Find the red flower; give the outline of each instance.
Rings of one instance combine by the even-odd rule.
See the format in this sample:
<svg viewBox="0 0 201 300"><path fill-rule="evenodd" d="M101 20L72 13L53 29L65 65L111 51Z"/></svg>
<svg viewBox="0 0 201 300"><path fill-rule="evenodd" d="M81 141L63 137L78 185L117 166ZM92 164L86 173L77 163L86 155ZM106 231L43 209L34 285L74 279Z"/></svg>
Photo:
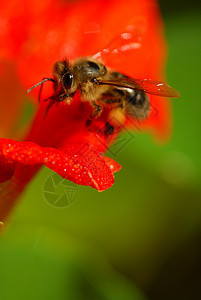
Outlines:
<svg viewBox="0 0 201 300"><path fill-rule="evenodd" d="M51 77L51 67L54 62L65 57L71 59L81 56L90 56L102 49L111 41L116 42L114 38L123 32L132 32L133 38L133 49L124 53L104 55L103 59L106 66L135 78L146 78L161 79L163 66L165 49L163 37L163 27L156 0L130 0L126 2L122 0L96 1L88 0L68 2L64 1L43 0L21 1L20 4L11 0L1 3L0 20L4 26L0 34L2 43L0 54L1 60L12 62L25 89L37 82L43 77ZM78 184L88 185L101 191L110 187L114 182L113 172L120 170L119 164L103 155L108 146L108 136L104 134L104 127L110 113L110 109L105 109L101 117L94 121L89 130L86 126L86 121L92 111L89 103L85 102L81 104L79 94L75 96L70 106L60 103L57 107L53 106L48 112L48 116L44 119L44 112L48 104L44 101L40 105L29 132L23 142L2 138L0 140L0 182L11 180L2 186L2 199L10 199L11 192L17 195L39 168L43 164L64 177ZM166 136L169 131L166 121L170 119L169 114L168 103L159 97L150 96L151 105L157 108L158 114L151 113L149 118L140 125L145 129L154 129L158 135ZM49 82L44 85L43 98L49 95L53 85ZM38 90L34 89L32 94L36 102ZM114 140L115 136L111 136L109 141ZM13 100L16 94L12 94ZM130 122L126 120L128 127ZM5 189L5 185L10 188Z"/></svg>

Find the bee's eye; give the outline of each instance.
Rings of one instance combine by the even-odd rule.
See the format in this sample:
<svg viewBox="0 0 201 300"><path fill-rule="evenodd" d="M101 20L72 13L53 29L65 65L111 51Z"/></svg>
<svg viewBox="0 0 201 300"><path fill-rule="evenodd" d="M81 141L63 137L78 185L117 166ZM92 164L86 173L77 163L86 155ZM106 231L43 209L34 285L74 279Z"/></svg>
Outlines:
<svg viewBox="0 0 201 300"><path fill-rule="evenodd" d="M73 77L74 77L72 73L70 72L66 72L62 77L62 84L65 89L70 89L72 85L73 81Z"/></svg>

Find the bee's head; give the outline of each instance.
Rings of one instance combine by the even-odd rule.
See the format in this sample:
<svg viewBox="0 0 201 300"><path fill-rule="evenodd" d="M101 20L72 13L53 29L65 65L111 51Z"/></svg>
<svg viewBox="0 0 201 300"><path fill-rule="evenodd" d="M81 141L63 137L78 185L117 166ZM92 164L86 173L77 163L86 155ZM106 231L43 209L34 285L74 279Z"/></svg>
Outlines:
<svg viewBox="0 0 201 300"><path fill-rule="evenodd" d="M62 83L61 84L63 88L66 92L70 90L71 89L73 85L74 77L73 73L70 71L68 62L66 61L59 61L57 62L56 62L53 68L53 74L56 79L57 79L58 83Z"/></svg>

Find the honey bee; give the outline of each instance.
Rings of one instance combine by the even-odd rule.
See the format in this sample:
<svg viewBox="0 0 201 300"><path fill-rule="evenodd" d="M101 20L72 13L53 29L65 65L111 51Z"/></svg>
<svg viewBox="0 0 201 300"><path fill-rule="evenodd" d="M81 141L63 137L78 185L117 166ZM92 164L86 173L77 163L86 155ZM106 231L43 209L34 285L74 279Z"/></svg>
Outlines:
<svg viewBox="0 0 201 300"><path fill-rule="evenodd" d="M151 94L166 97L179 97L179 93L166 83L147 79L133 79L119 72L108 69L105 65L95 57L87 57L79 58L71 62L64 60L56 62L53 67L53 78L45 78L34 86L27 90L27 94L34 88L40 85L39 100L40 100L43 83L47 81L53 81L54 93L50 98L43 101L49 100L46 112L46 114L53 104L65 101L66 103L70 104L73 99L74 94L78 91L80 92L81 100L89 102L93 109L91 115L89 115L86 125L89 126L94 119L100 117L100 116L105 105L112 105L113 109L120 109L128 115L138 120L146 119L150 112L150 107L149 98L147 94ZM112 132L112 127L109 126L110 132Z"/></svg>

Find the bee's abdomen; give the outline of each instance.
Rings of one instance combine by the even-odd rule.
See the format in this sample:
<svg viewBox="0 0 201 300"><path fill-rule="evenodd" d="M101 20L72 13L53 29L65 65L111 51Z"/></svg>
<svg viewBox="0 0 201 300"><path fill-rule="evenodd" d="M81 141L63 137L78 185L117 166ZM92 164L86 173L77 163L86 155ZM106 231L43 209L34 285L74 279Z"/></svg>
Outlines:
<svg viewBox="0 0 201 300"><path fill-rule="evenodd" d="M116 91L116 95L118 94L120 98L123 98L124 102L124 106L127 114L139 120L142 120L147 118L150 112L149 98L148 97L144 92L135 90L134 89L124 88L115 88L114 90ZM111 72L111 78L128 78L128 76L118 72Z"/></svg>
<svg viewBox="0 0 201 300"><path fill-rule="evenodd" d="M134 90L129 90L126 95L125 102L126 102L125 105L126 112L133 117L140 120L145 119L147 118L150 112L150 108L148 96L143 92Z"/></svg>

